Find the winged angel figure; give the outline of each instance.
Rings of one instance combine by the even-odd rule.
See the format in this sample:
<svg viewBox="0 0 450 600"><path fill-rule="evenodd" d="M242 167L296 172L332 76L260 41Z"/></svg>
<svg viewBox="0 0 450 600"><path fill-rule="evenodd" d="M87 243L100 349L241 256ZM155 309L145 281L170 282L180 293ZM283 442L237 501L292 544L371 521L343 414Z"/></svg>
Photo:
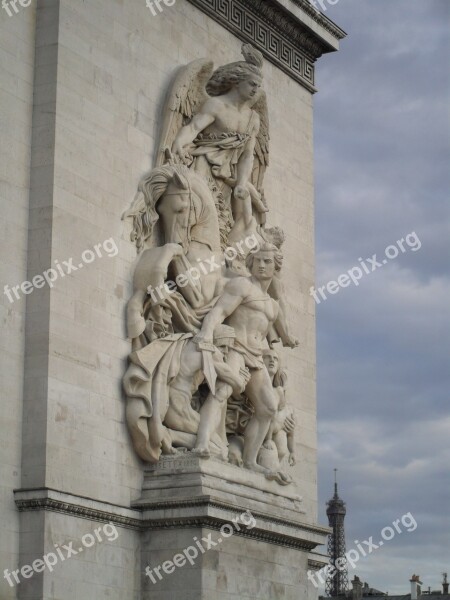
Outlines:
<svg viewBox="0 0 450 600"><path fill-rule="evenodd" d="M222 244L244 239L265 223L265 214L268 210L264 197L263 184L264 174L269 161L269 126L266 96L262 88L263 55L248 44L244 44L241 50L245 60L221 66L214 71L213 61L203 59L193 61L179 72L170 90L163 124L160 148L156 160L157 167L170 160L184 164L206 178L214 194L218 211Z"/></svg>

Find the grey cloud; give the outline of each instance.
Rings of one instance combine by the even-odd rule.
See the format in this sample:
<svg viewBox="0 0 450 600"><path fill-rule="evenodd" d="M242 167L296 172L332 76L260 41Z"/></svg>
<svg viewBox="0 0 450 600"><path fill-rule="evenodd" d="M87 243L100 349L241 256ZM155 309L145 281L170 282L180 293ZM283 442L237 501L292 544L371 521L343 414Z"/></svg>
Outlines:
<svg viewBox="0 0 450 600"><path fill-rule="evenodd" d="M450 4L444 0L376 0L341 0L326 13L349 33L339 53L320 58L317 70L318 93L315 99L315 133L317 285L322 285L376 252L380 256L386 247L414 229L422 242L421 251L402 254L383 268L363 278L359 287L346 288L317 307L318 351L319 484L321 521L326 523L325 502L332 494L332 467L339 466L342 496L347 502L347 547L356 539L367 539L410 510L420 525L414 533L400 535L357 566L357 573L378 589L407 594L411 574L419 571L426 587L438 588L441 571L450 569L449 479L450 377L450 306L449 245L450 237L448 109L450 86L448 67Z"/></svg>

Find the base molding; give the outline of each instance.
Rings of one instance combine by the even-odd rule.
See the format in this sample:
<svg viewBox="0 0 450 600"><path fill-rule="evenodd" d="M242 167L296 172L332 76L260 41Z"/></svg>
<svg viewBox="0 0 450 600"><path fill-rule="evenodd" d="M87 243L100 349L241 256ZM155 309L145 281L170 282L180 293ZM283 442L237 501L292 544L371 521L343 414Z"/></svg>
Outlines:
<svg viewBox="0 0 450 600"><path fill-rule="evenodd" d="M180 498L170 501L156 501L140 500L133 504L132 509L48 488L36 488L15 490L15 502L19 512L38 511L46 511L62 513L74 517L99 522L109 522L125 528L145 531L163 529L181 529L202 527L217 530L244 512L250 510L258 525L252 530L244 530L238 534L277 545L304 550L311 550L322 543L329 531L327 527L311 525L298 520L292 520L277 517L272 511L264 512L256 511L245 506L221 502L209 495L196 498Z"/></svg>
<svg viewBox="0 0 450 600"><path fill-rule="evenodd" d="M75 517L100 522L111 522L122 527L133 529L142 529L142 513L138 510L93 499L45 487L41 488L23 489L14 490L14 500L19 512L38 511L48 511L61 513Z"/></svg>
<svg viewBox="0 0 450 600"><path fill-rule="evenodd" d="M214 458L204 459L186 452L186 454L162 457L156 465L145 465L142 497L133 503L131 507L142 511L144 529L200 527L218 529L248 510L256 521L256 526L250 530L241 531L240 535L277 545L309 551L324 543L329 528L305 522L305 512L302 506L302 499L294 485L282 486L275 482L267 480L264 475L226 463Z"/></svg>
<svg viewBox="0 0 450 600"><path fill-rule="evenodd" d="M249 512L257 522L254 528L242 530L239 535L272 544L305 551L310 551L323 544L330 528L306 522L302 501L293 484L289 486L281 486L273 481L267 481L264 476L214 459L206 460L187 454L185 456L163 457L157 465L147 465L144 470L144 479L141 497L132 503L131 507L122 506L49 488L19 489L14 492L16 506L20 512L35 511L50 511L98 522L110 522L121 527L143 531L153 531L163 529L205 528L219 530L223 525L231 522L244 512Z"/></svg>

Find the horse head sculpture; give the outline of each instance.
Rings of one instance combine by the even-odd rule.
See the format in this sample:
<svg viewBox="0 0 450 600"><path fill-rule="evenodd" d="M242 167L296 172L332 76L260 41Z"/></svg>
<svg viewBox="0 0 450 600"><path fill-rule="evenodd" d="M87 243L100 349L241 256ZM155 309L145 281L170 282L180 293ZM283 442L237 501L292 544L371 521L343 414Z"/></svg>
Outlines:
<svg viewBox="0 0 450 600"><path fill-rule="evenodd" d="M165 243L179 243L187 254L192 241L207 245L212 250L216 251L220 250L220 238L217 212L212 193L204 179L199 175L185 166L169 164L154 169L142 179L139 185L137 194L130 209L124 213L123 218L133 217L133 228L131 237L140 253L146 242L151 236L155 225L160 220Z"/></svg>

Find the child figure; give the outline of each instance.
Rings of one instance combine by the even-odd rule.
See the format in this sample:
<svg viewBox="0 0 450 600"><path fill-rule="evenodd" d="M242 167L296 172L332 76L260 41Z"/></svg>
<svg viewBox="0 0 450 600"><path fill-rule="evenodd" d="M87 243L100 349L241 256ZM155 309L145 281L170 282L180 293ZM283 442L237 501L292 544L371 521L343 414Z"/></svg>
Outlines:
<svg viewBox="0 0 450 600"><path fill-rule="evenodd" d="M280 465L286 456L288 456L288 463L291 467L296 464L295 451L295 417L293 409L286 401L284 392L283 393L272 428L272 439L277 449ZM267 437L266 440L271 438ZM271 433L269 429L269 435Z"/></svg>
<svg viewBox="0 0 450 600"><path fill-rule="evenodd" d="M279 470L286 457L289 465L292 466L296 463L295 452L295 415L292 406L286 402L285 390L287 379L286 373L282 370L277 352L273 349L267 349L263 355L263 359L272 381L276 393L279 399L278 410L271 424L263 445L260 451L258 462L264 466L273 470Z"/></svg>

